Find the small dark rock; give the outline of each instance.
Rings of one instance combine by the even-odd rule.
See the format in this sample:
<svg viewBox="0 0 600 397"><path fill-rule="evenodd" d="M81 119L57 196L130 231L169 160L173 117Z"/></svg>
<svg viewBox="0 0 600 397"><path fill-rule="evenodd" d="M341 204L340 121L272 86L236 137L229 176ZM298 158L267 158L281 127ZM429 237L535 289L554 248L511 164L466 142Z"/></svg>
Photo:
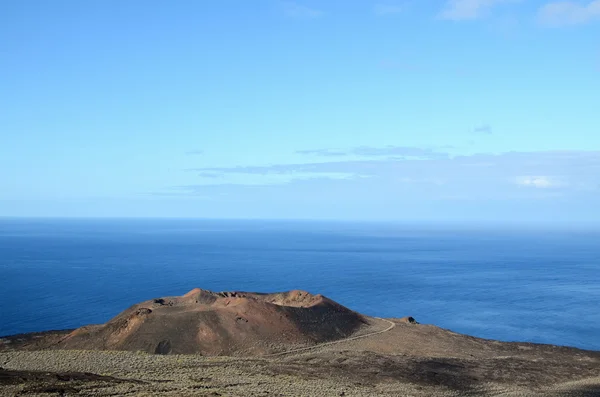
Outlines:
<svg viewBox="0 0 600 397"><path fill-rule="evenodd" d="M408 317L404 317L399 320L401 322L411 324L420 324L411 316L406 316Z"/></svg>
<svg viewBox="0 0 600 397"><path fill-rule="evenodd" d="M155 354L157 354L166 355L170 353L172 349L170 340L162 340L157 346L155 350Z"/></svg>

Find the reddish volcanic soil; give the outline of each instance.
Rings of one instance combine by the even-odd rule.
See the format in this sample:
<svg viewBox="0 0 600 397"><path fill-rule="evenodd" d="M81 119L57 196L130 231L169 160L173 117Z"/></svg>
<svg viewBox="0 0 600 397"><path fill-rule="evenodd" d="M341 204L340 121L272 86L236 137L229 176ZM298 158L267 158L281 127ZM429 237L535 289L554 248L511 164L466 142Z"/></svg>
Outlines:
<svg viewBox="0 0 600 397"><path fill-rule="evenodd" d="M180 297L167 297L147 301L134 305L103 325L81 327L50 347L61 349L112 350L142 351L161 354L184 354L199 353L205 355L252 355L270 353L295 347L307 346L348 337L369 323L368 318L348 309L321 295L312 295L306 292L297 290L283 293L265 294L242 292L223 292L219 293L198 289L194 289Z"/></svg>

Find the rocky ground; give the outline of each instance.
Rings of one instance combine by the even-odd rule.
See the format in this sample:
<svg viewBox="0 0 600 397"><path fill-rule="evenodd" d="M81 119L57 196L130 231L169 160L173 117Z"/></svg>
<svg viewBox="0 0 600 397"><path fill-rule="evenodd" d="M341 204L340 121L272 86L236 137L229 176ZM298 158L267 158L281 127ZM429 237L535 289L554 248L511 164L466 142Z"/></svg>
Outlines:
<svg viewBox="0 0 600 397"><path fill-rule="evenodd" d="M511 396L600 396L600 353L556 346L491 341L458 334L429 325L412 324L406 320L392 319L374 319L371 332L363 330L360 338L334 342L282 355L247 357L210 357L198 355L158 355L139 352L117 351L35 350L40 339L51 338L60 339L64 334L39 334L4 340L0 360L0 396L7 396L319 396L451 396L474 395Z"/></svg>

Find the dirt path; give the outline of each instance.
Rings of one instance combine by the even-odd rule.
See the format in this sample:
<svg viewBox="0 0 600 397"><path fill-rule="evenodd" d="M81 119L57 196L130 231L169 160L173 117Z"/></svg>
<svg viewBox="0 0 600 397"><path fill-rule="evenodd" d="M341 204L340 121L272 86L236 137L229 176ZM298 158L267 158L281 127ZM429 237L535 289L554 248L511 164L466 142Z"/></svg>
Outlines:
<svg viewBox="0 0 600 397"><path fill-rule="evenodd" d="M288 354L308 351L336 344L347 342L369 337L387 332L394 328L397 325L393 322L382 318L376 317L372 317L374 318L388 323L389 327L383 330L361 335L329 342L322 343L314 346L305 347L267 355L262 357L273 357L280 356Z"/></svg>

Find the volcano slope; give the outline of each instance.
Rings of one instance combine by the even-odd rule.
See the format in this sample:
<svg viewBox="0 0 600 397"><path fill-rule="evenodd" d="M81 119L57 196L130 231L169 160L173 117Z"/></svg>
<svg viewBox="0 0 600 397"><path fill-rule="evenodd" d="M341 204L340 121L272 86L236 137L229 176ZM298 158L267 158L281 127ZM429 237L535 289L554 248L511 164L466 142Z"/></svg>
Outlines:
<svg viewBox="0 0 600 397"><path fill-rule="evenodd" d="M182 296L154 299L134 305L103 325L88 326L77 329L51 347L61 349L110 350L144 351L149 353L166 354L239 355L262 355L349 337L369 326L369 319L321 295L312 295L306 292L297 290L282 293L266 294L243 292L225 292L217 293L200 289L195 289Z"/></svg>

